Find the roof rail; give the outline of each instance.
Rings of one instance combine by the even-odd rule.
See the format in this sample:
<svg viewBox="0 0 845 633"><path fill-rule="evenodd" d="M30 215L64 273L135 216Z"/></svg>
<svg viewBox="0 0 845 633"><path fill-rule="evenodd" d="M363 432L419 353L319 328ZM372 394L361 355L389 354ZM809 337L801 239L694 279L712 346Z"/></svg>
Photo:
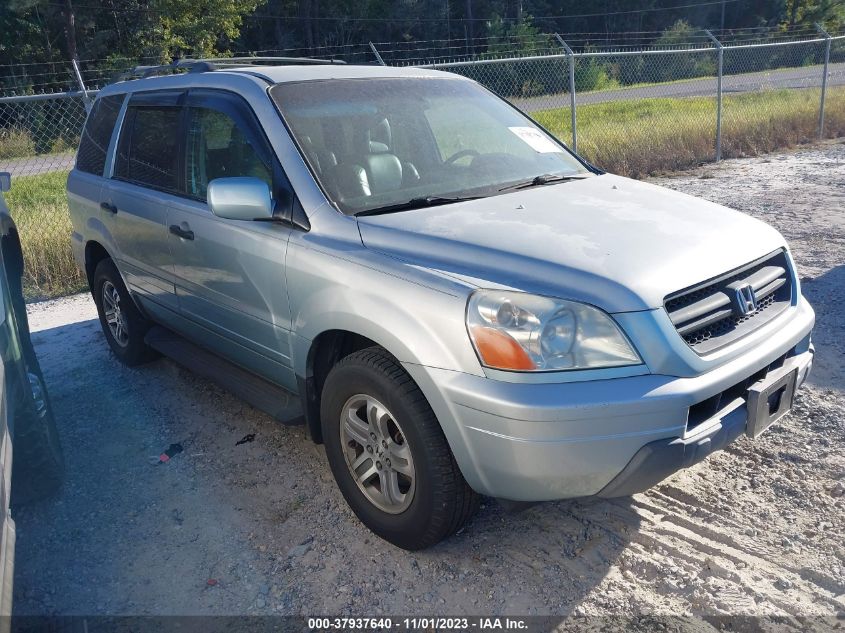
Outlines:
<svg viewBox="0 0 845 633"><path fill-rule="evenodd" d="M319 65L346 64L341 60L331 59L327 60L303 57L271 57L247 56L245 57L228 57L193 59L176 59L169 64L141 66L137 66L119 76L118 81L127 79L142 78L176 73L183 70L193 73L246 67L256 65Z"/></svg>
<svg viewBox="0 0 845 633"><path fill-rule="evenodd" d="M196 61L204 62L208 62L218 65L248 65L269 63L283 65L310 65L345 64L346 62L342 60L330 59L320 59L304 57L299 57L245 56L240 57L204 58Z"/></svg>

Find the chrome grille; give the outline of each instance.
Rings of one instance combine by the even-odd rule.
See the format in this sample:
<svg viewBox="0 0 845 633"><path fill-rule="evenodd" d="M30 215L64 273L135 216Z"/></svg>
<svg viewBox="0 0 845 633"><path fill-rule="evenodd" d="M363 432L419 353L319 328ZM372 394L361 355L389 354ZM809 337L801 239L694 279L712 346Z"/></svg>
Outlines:
<svg viewBox="0 0 845 633"><path fill-rule="evenodd" d="M664 305L674 326L690 347L700 354L711 352L747 334L777 316L790 304L792 297L792 279L785 251L779 251L717 278L668 296L665 300Z"/></svg>

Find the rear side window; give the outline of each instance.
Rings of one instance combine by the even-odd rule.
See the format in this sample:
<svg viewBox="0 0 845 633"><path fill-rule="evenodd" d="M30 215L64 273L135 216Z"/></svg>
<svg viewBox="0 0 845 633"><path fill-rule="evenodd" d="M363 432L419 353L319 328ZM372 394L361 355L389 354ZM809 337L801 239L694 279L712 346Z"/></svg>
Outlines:
<svg viewBox="0 0 845 633"><path fill-rule="evenodd" d="M76 168L81 171L102 176L105 167L106 157L114 126L124 99L125 95L117 95L98 99L95 103L84 127L76 160Z"/></svg>
<svg viewBox="0 0 845 633"><path fill-rule="evenodd" d="M179 160L179 124L182 108L169 106L133 106L129 105L118 146L114 177L154 189L176 192L179 188L178 168Z"/></svg>

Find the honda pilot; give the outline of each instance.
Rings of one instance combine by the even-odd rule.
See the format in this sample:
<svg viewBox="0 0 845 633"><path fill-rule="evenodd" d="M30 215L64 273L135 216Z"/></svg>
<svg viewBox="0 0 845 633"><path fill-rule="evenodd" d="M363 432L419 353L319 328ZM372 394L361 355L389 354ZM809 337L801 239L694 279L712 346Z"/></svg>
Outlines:
<svg viewBox="0 0 845 633"><path fill-rule="evenodd" d="M314 442L322 443L339 489L359 519L379 536L405 549L423 549L458 531L477 509L481 494L517 504L588 496L615 497L636 494L745 435L754 438L788 412L812 365L814 312L802 295L790 251L778 231L740 212L658 186L605 173L583 159L523 113L470 79L434 70L238 58L150 68L101 90L89 115L67 186L76 260L86 273L107 342L120 362L136 366L162 352L224 384L285 422L303 422Z"/></svg>

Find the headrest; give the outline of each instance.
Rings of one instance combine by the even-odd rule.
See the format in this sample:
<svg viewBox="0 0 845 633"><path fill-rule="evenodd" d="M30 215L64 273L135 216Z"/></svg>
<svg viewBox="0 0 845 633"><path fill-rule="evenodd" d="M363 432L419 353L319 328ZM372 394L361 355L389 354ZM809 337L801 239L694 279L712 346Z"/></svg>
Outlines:
<svg viewBox="0 0 845 633"><path fill-rule="evenodd" d="M370 153L384 153L389 151L392 144L392 135L389 121L385 118L380 121L368 130L368 144Z"/></svg>

